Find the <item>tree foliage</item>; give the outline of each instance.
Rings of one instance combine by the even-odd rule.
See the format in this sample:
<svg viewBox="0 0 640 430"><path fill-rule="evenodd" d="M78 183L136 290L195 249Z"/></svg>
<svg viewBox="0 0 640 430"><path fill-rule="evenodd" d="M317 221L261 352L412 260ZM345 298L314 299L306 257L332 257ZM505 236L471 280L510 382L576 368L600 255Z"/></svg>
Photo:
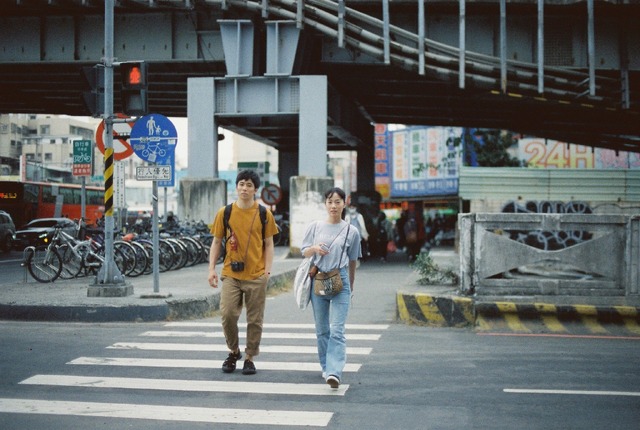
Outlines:
<svg viewBox="0 0 640 430"><path fill-rule="evenodd" d="M524 162L511 155L507 150L518 142L512 132L493 129L465 129L463 135L454 142L456 146L463 142L464 144L464 164L468 166L471 165L482 167L522 167Z"/></svg>

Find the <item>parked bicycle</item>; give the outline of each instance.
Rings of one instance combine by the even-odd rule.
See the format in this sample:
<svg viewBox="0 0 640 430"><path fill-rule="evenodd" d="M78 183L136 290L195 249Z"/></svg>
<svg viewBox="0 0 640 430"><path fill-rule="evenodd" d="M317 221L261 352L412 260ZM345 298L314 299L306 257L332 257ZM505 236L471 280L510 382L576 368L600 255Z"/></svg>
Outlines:
<svg viewBox="0 0 640 430"><path fill-rule="evenodd" d="M47 283L53 282L59 278L70 279L78 276L84 269L85 274L96 273L104 262L104 245L97 243L94 239L78 240L62 230L63 225L55 225L54 232L51 240L45 248L26 247L24 254L24 264L33 278L38 282ZM127 267L127 257L122 250L114 248L114 262L122 273ZM82 225L78 224L78 233L82 231Z"/></svg>

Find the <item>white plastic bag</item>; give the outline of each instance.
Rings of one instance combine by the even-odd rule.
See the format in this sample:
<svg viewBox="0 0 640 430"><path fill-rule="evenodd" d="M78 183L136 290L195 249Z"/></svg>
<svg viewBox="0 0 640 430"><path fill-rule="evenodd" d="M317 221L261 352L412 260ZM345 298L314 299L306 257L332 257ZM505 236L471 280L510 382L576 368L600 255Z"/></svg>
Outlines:
<svg viewBox="0 0 640 430"><path fill-rule="evenodd" d="M309 270L311 266L312 258L308 257L303 260L297 269L294 281L294 296L299 308L303 310L306 309L310 301L310 298L312 286L312 280L309 275Z"/></svg>

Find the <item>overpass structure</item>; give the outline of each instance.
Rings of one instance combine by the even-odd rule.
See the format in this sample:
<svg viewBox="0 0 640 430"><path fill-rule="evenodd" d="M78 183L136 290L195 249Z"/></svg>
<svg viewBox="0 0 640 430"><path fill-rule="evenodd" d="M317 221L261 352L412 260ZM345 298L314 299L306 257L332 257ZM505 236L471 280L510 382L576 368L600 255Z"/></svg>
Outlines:
<svg viewBox="0 0 640 430"><path fill-rule="evenodd" d="M359 189L373 189L373 123L501 128L520 133L596 147L640 152L640 15L640 1L564 0L392 0L117 0L115 14L115 56L117 61L144 60L148 63L149 111L169 116L187 116L187 79L193 77L224 77L226 73L219 20L250 20L255 28L254 49L251 74L259 77L267 71L265 22L291 20L301 30L292 75L327 75L328 87L327 147L331 150L358 150ZM87 89L82 77L82 67L100 63L103 56L104 2L96 0L4 0L0 16L0 113L38 113L88 115L80 94ZM298 123L294 117L236 117L221 118L218 125L272 146L284 154L298 152Z"/></svg>

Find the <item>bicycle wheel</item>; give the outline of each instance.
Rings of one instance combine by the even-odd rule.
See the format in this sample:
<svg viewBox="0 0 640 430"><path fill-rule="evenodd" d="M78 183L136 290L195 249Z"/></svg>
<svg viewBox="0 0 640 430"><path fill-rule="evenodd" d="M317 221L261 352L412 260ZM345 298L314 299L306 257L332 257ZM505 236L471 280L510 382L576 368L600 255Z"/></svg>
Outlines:
<svg viewBox="0 0 640 430"><path fill-rule="evenodd" d="M174 246L169 242L163 239L159 240L159 271L164 272L172 269L176 262L176 250Z"/></svg>
<svg viewBox="0 0 640 430"><path fill-rule="evenodd" d="M171 270L178 270L184 267L188 260L187 249L183 242L177 239L169 238L171 239L164 239L169 242L174 246L175 250L174 259L175 257L174 263L171 268Z"/></svg>
<svg viewBox="0 0 640 430"><path fill-rule="evenodd" d="M121 271L123 275L129 276L129 275L135 268L136 264L137 254L135 250L131 244L125 241L121 241L117 240L119 241L114 241L114 249L118 250L123 254L123 258Z"/></svg>
<svg viewBox="0 0 640 430"><path fill-rule="evenodd" d="M128 255L125 255L125 252L123 252L123 248L113 248L113 258L117 268L123 276L126 276L127 271L129 270L130 260Z"/></svg>
<svg viewBox="0 0 640 430"><path fill-rule="evenodd" d="M149 264L149 257L147 251L143 245L137 242L129 242L133 247L136 253L136 263L133 269L128 276L132 277L136 277L142 275L146 271Z"/></svg>
<svg viewBox="0 0 640 430"><path fill-rule="evenodd" d="M62 260L62 269L60 273L60 278L65 279L71 279L77 277L80 273L82 269L83 265L83 259L79 252L75 252L73 248L68 244L62 244L57 250Z"/></svg>
<svg viewBox="0 0 640 430"><path fill-rule="evenodd" d="M193 266L198 263L199 263L203 253L202 246L199 242L194 239L190 237L184 237L180 239L186 247L187 251L187 261L186 266L189 267Z"/></svg>
<svg viewBox="0 0 640 430"><path fill-rule="evenodd" d="M28 258L27 264L28 270L32 277L37 281L43 283L49 283L55 281L59 276L62 269L62 259L56 250L52 248L46 248L42 249L34 249L33 253Z"/></svg>
<svg viewBox="0 0 640 430"><path fill-rule="evenodd" d="M141 244L144 248L147 254L147 263L143 274L147 275L153 273L153 246L152 242L144 239L138 239L137 243Z"/></svg>

